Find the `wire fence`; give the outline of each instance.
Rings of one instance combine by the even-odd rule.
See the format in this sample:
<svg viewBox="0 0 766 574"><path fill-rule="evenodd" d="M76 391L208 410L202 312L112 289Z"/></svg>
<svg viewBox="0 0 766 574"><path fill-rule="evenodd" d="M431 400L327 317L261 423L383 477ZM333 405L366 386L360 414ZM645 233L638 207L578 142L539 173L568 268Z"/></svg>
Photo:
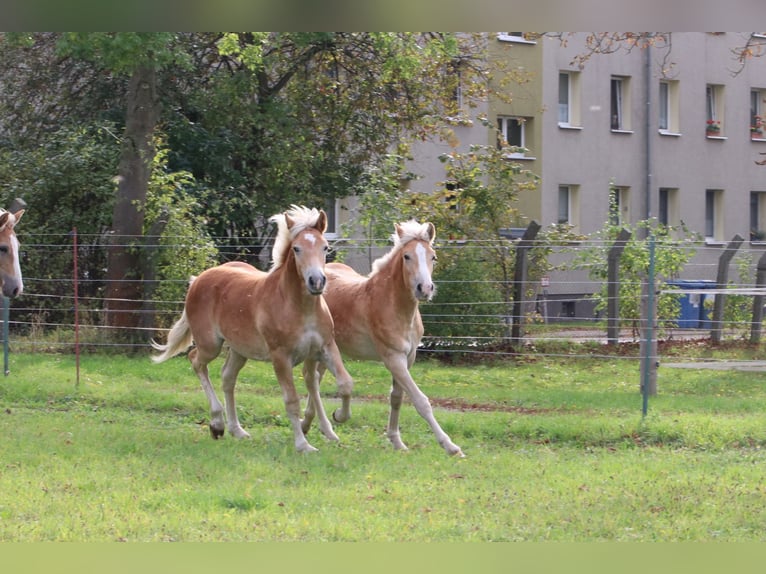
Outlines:
<svg viewBox="0 0 766 574"><path fill-rule="evenodd" d="M433 276L438 289L434 301L420 305L426 332L419 352L441 357L452 355L469 360L525 355L607 357L611 359L636 359L637 353L615 352L607 339L605 308L610 298L603 296L607 281L593 278L594 269L602 268L610 245L597 240L546 246L545 269L530 268L520 316L514 315L513 298L506 295L518 285L512 274L504 280L478 276L444 277L438 262ZM137 302L138 310L125 311L151 318L128 330L111 326L106 315L115 300L107 298L106 250L116 245L153 252L182 253L190 248L189 238L178 238L177 244L143 238L96 235L77 236L73 234L21 234L25 293L11 302L8 340L13 349L73 353L76 347L91 350L150 350L150 339L163 337L165 331L181 313L188 277L158 278L154 285L172 286L178 297L145 299ZM758 262L764 253L764 246L746 242L739 249L725 286L715 283L723 244L680 244L672 247L688 259L677 276L710 283L698 289L679 290L680 315L661 324L663 337L668 340L709 338L712 288L728 288L740 309L728 315L725 327L726 337L744 341L753 326L753 316L745 312L760 292L756 279ZM514 242L500 239L496 242L480 241L441 242L436 244L437 254L474 261L487 260L500 250L507 250L512 261ZM363 274L368 272L371 261L388 251L384 241L342 239L333 244L344 260ZM253 263L270 246L237 238L237 250L227 250L232 238L214 238L221 260L250 258ZM641 335L636 319L620 318L619 343L638 343ZM641 280L620 279L621 291L641 292ZM516 321L521 323L521 341L512 339L510 328ZM584 251L594 255L573 268L570 263ZM146 279L134 279L143 286ZM684 321L694 324L684 329Z"/></svg>

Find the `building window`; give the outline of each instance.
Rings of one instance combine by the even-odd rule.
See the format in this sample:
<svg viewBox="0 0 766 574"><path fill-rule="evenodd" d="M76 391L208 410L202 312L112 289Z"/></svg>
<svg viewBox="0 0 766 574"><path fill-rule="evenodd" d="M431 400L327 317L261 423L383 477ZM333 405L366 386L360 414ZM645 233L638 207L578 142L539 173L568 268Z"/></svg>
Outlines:
<svg viewBox="0 0 766 574"><path fill-rule="evenodd" d="M579 224L579 213L578 190L578 186L572 185L559 185L558 198L557 224L562 225L570 225L575 231Z"/></svg>
<svg viewBox="0 0 766 574"><path fill-rule="evenodd" d="M660 224L667 226L676 226L680 224L679 202L678 197L679 196L678 189L668 188L659 188L658 215L658 220Z"/></svg>
<svg viewBox="0 0 766 574"><path fill-rule="evenodd" d="M498 148L501 149L506 146L512 146L507 157L514 158L526 158L526 154L528 141L527 132L530 128L531 118L513 117L498 116L497 120L498 134Z"/></svg>
<svg viewBox="0 0 766 574"><path fill-rule="evenodd" d="M766 242L766 192L762 191L755 191L750 193L750 241Z"/></svg>
<svg viewBox="0 0 766 574"><path fill-rule="evenodd" d="M629 188L613 186L610 188L609 207L609 223L614 226L621 225L630 222L630 213Z"/></svg>
<svg viewBox="0 0 766 574"><path fill-rule="evenodd" d="M766 137L766 126L764 126L763 107L764 102L766 102L766 90L752 89L750 95L750 133L752 138L757 139L762 139Z"/></svg>
<svg viewBox="0 0 766 574"><path fill-rule="evenodd" d="M558 122L560 126L565 127L580 126L579 101L579 80L580 76L578 72L559 72L559 79L558 102Z"/></svg>
<svg viewBox="0 0 766 574"><path fill-rule="evenodd" d="M709 84L706 87L706 134L710 137L719 137L723 136L724 130L724 86Z"/></svg>
<svg viewBox="0 0 766 574"><path fill-rule="evenodd" d="M661 133L665 133L676 134L680 132L679 108L678 81L666 81L662 80L659 85L659 102L658 106L659 110L658 127Z"/></svg>
<svg viewBox="0 0 766 574"><path fill-rule="evenodd" d="M327 216L327 228L324 235L329 238L337 238L339 233L338 226L338 211L340 202L333 198L331 199L327 199L325 203L324 210Z"/></svg>
<svg viewBox="0 0 766 574"><path fill-rule="evenodd" d="M630 84L630 78L613 76L611 79L610 104L611 129L614 131L628 131L631 129L630 118L630 112L631 108L629 84Z"/></svg>
<svg viewBox="0 0 766 574"><path fill-rule="evenodd" d="M535 40L525 36L525 32L499 32L497 36L498 40L502 41L519 43L524 44L536 44Z"/></svg>
<svg viewBox="0 0 766 574"><path fill-rule="evenodd" d="M723 190L706 190L705 197L705 237L706 241L721 241L723 237Z"/></svg>

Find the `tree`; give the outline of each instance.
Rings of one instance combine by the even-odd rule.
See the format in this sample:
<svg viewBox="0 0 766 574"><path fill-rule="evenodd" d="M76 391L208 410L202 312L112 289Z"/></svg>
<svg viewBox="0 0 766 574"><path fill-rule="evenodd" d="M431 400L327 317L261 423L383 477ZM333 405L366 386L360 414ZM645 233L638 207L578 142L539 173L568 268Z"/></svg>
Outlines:
<svg viewBox="0 0 766 574"><path fill-rule="evenodd" d="M208 233L236 248L221 257L249 258L261 266L269 263L259 255L268 252L269 216L296 202L323 206L335 198L358 191L365 180L368 166L382 159L395 142L404 150L408 139L434 133L454 115L454 96L459 74L465 100L482 97L487 83L481 42L472 35L425 33L39 33L0 35L0 52L5 66L0 71L0 148L31 154L66 129L84 128L113 136L99 139L107 155L117 149L119 160L92 174L100 179L82 187L104 189L117 174L113 199L96 204L75 204L76 209L88 209L76 217L110 222L115 241L107 252L109 322L128 327L137 324L138 301L146 296L136 286L146 269L136 250L147 227L144 210L155 136L166 135L168 150L166 169L171 173L189 172L196 183L183 188L193 209L183 216L205 219ZM25 198L33 208L38 188L28 184ZM10 174L15 186L24 186L20 179ZM62 220L61 230L71 229Z"/></svg>

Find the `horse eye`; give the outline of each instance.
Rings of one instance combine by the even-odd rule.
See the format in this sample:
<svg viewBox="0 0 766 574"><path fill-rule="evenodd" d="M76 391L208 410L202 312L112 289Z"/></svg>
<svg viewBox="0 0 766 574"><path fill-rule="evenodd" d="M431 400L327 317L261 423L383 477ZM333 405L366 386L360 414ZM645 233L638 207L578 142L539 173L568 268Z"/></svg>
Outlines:
<svg viewBox="0 0 766 574"><path fill-rule="evenodd" d="M8 254L9 252L9 247L5 245L0 245L0 253L4 254Z"/></svg>
<svg viewBox="0 0 766 574"><path fill-rule="evenodd" d="M404 259L408 261L410 260L410 256L409 254L405 254L404 257Z"/></svg>
<svg viewBox="0 0 766 574"><path fill-rule="evenodd" d="M294 253L296 254L300 253L300 247L296 246L294 246L293 249Z"/></svg>

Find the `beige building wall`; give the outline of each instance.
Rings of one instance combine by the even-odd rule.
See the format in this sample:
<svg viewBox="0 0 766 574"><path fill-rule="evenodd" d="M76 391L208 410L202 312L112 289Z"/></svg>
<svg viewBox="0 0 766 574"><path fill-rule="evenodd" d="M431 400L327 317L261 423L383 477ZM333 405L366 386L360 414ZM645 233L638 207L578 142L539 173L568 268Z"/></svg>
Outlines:
<svg viewBox="0 0 766 574"><path fill-rule="evenodd" d="M585 34L572 34L565 46L552 37L530 42L504 34L488 33L490 57L503 59L508 67L527 72L528 82L509 85L511 102L490 101L476 113L486 113L493 129L499 117L524 118L526 157L513 159L542 177L537 191L524 193L518 204L522 216L508 227L524 227L533 219L545 227L560 221L560 186L570 189L569 221L580 234L589 235L603 227L609 216L610 185L621 189L620 216L629 222L662 215L674 226L682 222L708 240L699 244L697 257L686 273L686 278L715 279L715 264L724 244L737 234L749 241L753 217L759 230L766 231L766 167L755 164L766 157L766 142L751 139L751 91L764 90L759 102L766 117L766 57L753 59L742 70L733 55L733 49L744 44L749 34L673 33L671 50L657 47L593 56L582 69L571 62L584 51ZM445 142L433 141L416 144L410 169L421 177L410 183L413 190L431 191L443 184L444 170L437 157L450 149ZM577 296L597 290L584 271L551 277L550 294ZM463 152L472 143L495 143L496 132L475 121L472 126L455 126L455 135ZM559 122L559 74L570 73L569 123ZM705 128L708 115L708 86L715 92L715 107L722 129L716 137L706 137ZM621 82L622 124L616 128L612 122L612 79ZM668 91L668 127L660 127L661 82ZM715 221L709 221L712 207Z"/></svg>

